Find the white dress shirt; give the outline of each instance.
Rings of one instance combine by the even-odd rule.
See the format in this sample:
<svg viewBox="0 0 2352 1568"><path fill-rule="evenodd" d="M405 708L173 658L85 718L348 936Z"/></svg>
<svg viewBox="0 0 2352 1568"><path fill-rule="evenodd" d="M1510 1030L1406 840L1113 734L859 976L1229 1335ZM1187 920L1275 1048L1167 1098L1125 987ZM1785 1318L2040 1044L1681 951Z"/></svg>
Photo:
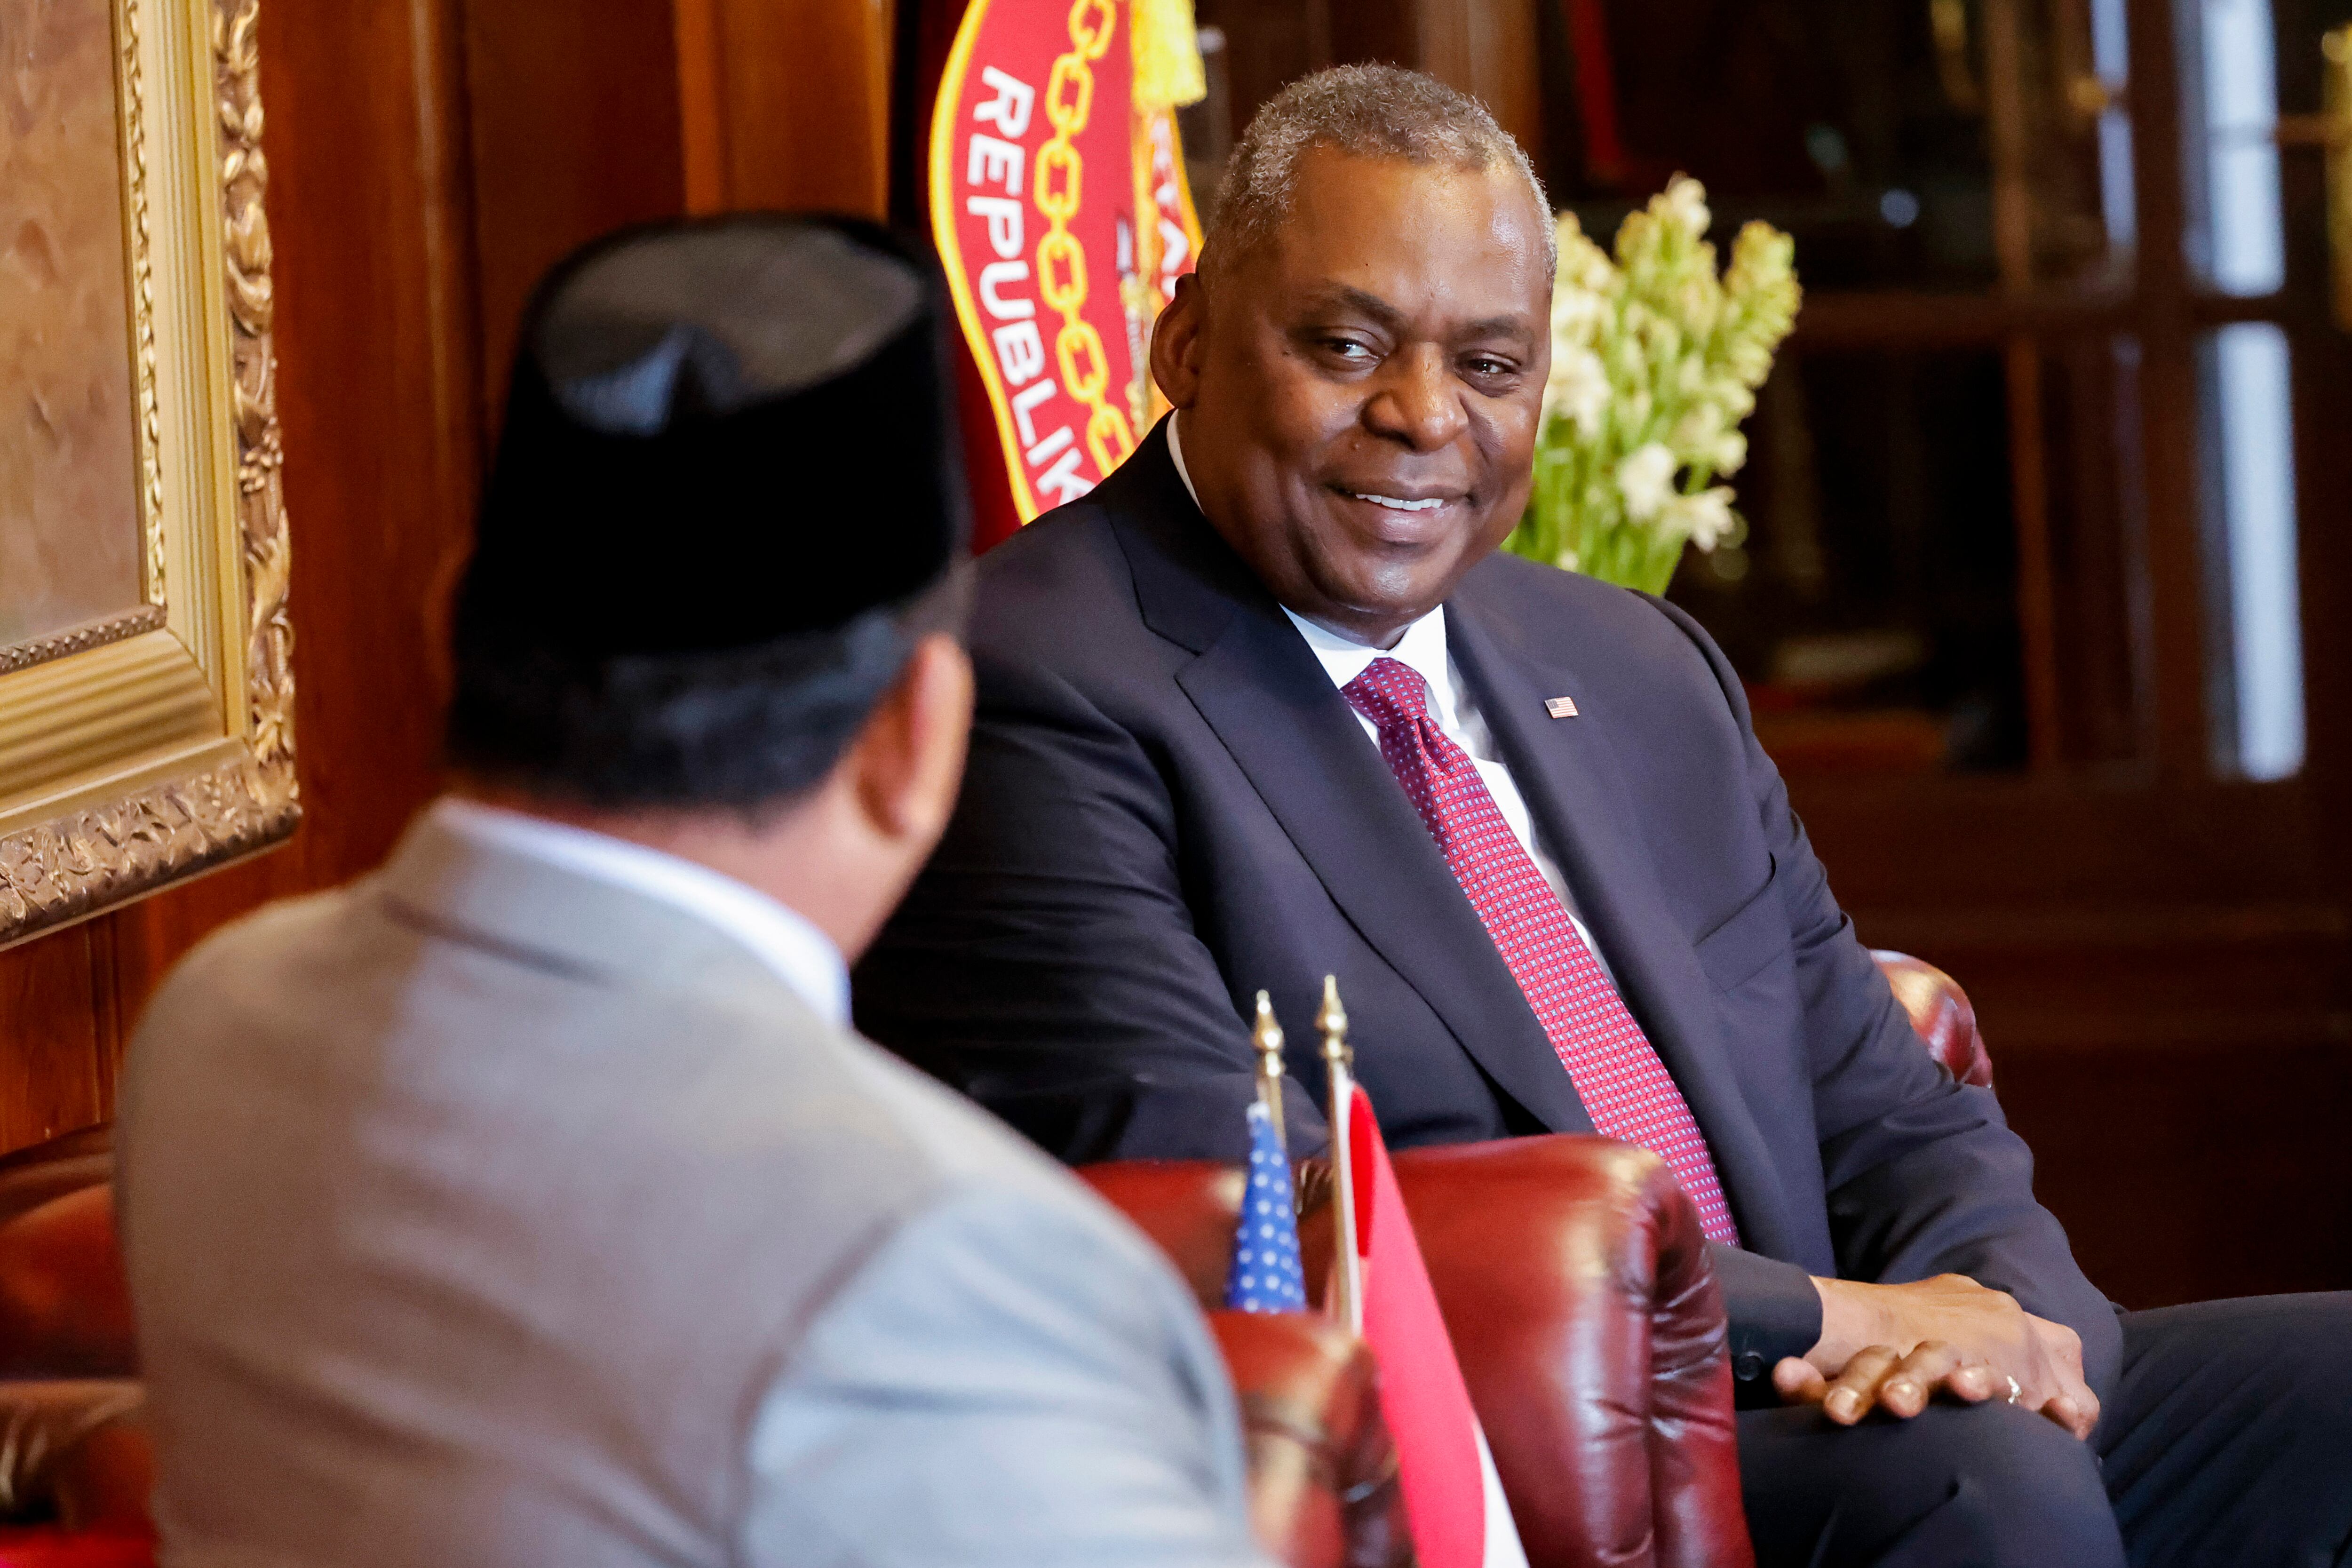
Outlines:
<svg viewBox="0 0 2352 1568"><path fill-rule="evenodd" d="M1580 916L1562 870L1538 837L1528 807L1450 654L1443 606L1409 624L1394 646L1383 650L1353 640L1307 620L1284 605L1285 614L1314 652L1336 687L1343 689L1380 657L1392 658L1416 671L1428 685L1428 710L1444 734L1471 758L1501 816L1558 899L1585 944L1614 982L1608 961ZM1170 453L1181 480L1198 506L1198 497L1182 456L1176 417L1168 422ZM1355 714L1361 730L1378 749L1378 727L1359 711Z"/></svg>
<svg viewBox="0 0 2352 1568"><path fill-rule="evenodd" d="M444 795L428 807L437 826L482 847L518 855L673 905L720 930L757 956L823 1019L845 1029L850 1021L849 982L845 960L835 944L803 916L747 884L682 858L596 832L452 795Z"/></svg>

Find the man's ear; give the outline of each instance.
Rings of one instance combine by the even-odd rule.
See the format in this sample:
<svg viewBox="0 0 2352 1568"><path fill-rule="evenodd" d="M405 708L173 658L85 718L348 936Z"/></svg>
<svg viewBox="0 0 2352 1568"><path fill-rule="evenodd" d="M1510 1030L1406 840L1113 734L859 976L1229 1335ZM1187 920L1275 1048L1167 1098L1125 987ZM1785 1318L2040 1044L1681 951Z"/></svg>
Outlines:
<svg viewBox="0 0 2352 1568"><path fill-rule="evenodd" d="M853 769L857 801L873 831L883 839L917 846L918 856L927 854L946 826L960 787L973 707L973 673L968 654L950 636L935 633L918 644L899 679L871 716L847 760Z"/></svg>
<svg viewBox="0 0 2352 1568"><path fill-rule="evenodd" d="M1196 272L1184 274L1176 280L1174 297L1158 317L1154 329L1149 355L1154 383L1176 409L1191 409L1198 394L1202 332L1206 316L1203 287Z"/></svg>

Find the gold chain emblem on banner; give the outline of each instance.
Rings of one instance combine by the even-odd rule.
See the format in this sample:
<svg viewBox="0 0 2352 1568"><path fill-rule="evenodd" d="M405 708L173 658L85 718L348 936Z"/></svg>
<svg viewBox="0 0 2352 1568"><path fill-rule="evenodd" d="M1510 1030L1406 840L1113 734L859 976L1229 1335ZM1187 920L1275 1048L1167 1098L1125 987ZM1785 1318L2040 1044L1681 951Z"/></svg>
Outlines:
<svg viewBox="0 0 2352 1568"><path fill-rule="evenodd" d="M1136 441L1127 415L1108 401L1109 371L1105 346L1097 330L1080 314L1088 295L1087 266L1081 244L1066 226L1080 206L1082 157L1072 140L1085 129L1091 112L1095 81L1089 64L1108 52L1117 30L1117 0L1076 0L1068 19L1073 48L1055 59L1045 94L1045 109L1055 134L1035 154L1034 201L1050 225L1035 251L1038 287L1045 304L1063 319L1055 341L1056 362L1066 393L1089 408L1085 439L1100 473L1107 476L1132 451Z"/></svg>

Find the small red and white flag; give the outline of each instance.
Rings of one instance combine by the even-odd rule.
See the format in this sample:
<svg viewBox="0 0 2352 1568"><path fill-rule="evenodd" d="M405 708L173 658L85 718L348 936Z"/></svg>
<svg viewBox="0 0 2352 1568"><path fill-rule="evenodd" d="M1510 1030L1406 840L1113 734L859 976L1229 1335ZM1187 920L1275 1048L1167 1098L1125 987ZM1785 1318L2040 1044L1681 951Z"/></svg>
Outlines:
<svg viewBox="0 0 2352 1568"><path fill-rule="evenodd" d="M1337 1207L1343 1226L1353 1231L1353 1247L1343 1250L1332 1298L1335 1310L1349 1313L1381 1368L1382 1408L1399 1454L1401 1483L1410 1527L1422 1568L1527 1568L1528 1560L1445 1327L1369 1100L1350 1080L1345 1086L1347 1115L1333 1120L1333 1164L1339 1180Z"/></svg>

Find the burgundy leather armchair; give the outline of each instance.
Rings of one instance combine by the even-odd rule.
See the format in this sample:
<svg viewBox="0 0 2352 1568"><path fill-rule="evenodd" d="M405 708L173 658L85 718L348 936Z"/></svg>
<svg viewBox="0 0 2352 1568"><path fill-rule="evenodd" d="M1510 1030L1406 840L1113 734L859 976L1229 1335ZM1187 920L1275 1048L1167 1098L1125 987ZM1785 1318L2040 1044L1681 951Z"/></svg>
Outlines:
<svg viewBox="0 0 2352 1568"><path fill-rule="evenodd" d="M1695 1208L1654 1155L1595 1137L1545 1137L1400 1152L1393 1163L1533 1568L1600 1562L1673 1567L1752 1563L1740 1501L1725 1322ZM1162 1247L1207 1307L1221 1300L1243 1186L1237 1170L1207 1162L1140 1162L1088 1167L1079 1173ZM1325 1279L1334 1246L1328 1175L1312 1169L1302 1189L1301 1240L1307 1279ZM1289 1554L1294 1568L1330 1558Z"/></svg>
<svg viewBox="0 0 2352 1568"><path fill-rule="evenodd" d="M75 1133L0 1159L0 1568L149 1568L153 1539L145 1510L152 1473L148 1441L137 1420L141 1400L129 1303L116 1253L110 1187L112 1163L110 1128Z"/></svg>
<svg viewBox="0 0 2352 1568"><path fill-rule="evenodd" d="M1396 1456L1379 1406L1375 1364L1362 1342L1319 1315L1266 1315L1219 1310L1208 1315L1238 1394L1247 1447L1253 1524L1258 1536L1284 1563L1304 1568L1399 1568L1413 1561L1402 1512Z"/></svg>
<svg viewBox="0 0 2352 1568"><path fill-rule="evenodd" d="M1992 1066L1971 1004L1961 986L1941 969L1900 952L1874 949L1872 954L1931 1056L1960 1082L1987 1089L1992 1088Z"/></svg>

